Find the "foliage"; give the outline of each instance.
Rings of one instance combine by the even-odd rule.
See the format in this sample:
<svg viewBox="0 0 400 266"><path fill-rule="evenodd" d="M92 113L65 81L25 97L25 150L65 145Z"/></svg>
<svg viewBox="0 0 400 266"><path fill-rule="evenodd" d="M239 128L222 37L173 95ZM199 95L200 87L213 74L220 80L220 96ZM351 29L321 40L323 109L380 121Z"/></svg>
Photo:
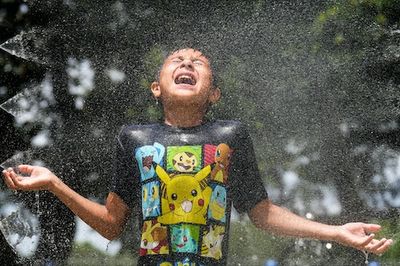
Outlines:
<svg viewBox="0 0 400 266"><path fill-rule="evenodd" d="M353 54L357 56L357 50L364 48L374 42L379 41L382 36L386 33L386 30L390 29L399 23L399 17L398 12L400 8L399 2L395 0L358 0L346 1L331 1L325 11L321 12L314 21L314 30L318 33L323 33L323 39L321 45L326 48L338 51L345 49L354 49Z"/></svg>
<svg viewBox="0 0 400 266"><path fill-rule="evenodd" d="M72 252L66 264L69 265L88 265L86 266L93 265L122 265L120 266L129 265L136 265L136 259L129 253L124 253L113 256L108 255L98 250L86 242L82 244L75 244L73 247Z"/></svg>

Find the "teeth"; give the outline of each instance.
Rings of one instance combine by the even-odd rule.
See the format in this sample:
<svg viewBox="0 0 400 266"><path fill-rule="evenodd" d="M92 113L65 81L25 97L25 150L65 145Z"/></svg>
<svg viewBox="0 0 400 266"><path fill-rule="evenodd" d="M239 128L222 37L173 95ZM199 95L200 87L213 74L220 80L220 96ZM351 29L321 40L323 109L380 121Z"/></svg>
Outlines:
<svg viewBox="0 0 400 266"><path fill-rule="evenodd" d="M187 75L182 75L178 76L175 80L175 83L178 84L182 84L182 83L186 84L195 85L196 82L195 81L191 76Z"/></svg>

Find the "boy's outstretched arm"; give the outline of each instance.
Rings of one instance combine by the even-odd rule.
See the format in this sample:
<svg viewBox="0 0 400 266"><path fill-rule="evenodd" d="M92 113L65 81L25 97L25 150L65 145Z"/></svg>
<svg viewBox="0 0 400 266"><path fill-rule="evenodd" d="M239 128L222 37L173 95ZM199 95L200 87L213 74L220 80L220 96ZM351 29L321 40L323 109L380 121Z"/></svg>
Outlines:
<svg viewBox="0 0 400 266"><path fill-rule="evenodd" d="M70 209L85 222L106 238L110 240L114 239L119 236L123 229L129 214L129 208L118 195L114 193L110 193L107 198L105 206L89 200L75 192L50 171L46 168L37 166L21 165L17 168L22 175L17 175L12 168L3 171L4 181L10 189L17 190L48 190L54 194Z"/></svg>
<svg viewBox="0 0 400 266"><path fill-rule="evenodd" d="M393 241L389 239L384 238L380 240L374 239L374 233L380 231L380 226L375 224L355 223L350 223L339 226L328 225L308 220L297 215L284 208L275 205L268 200L264 200L259 203L249 212L249 216L253 223L259 228L270 231L274 233L282 235L306 238L313 238L321 240L332 241L361 250L365 250L372 253L381 254L387 250Z"/></svg>

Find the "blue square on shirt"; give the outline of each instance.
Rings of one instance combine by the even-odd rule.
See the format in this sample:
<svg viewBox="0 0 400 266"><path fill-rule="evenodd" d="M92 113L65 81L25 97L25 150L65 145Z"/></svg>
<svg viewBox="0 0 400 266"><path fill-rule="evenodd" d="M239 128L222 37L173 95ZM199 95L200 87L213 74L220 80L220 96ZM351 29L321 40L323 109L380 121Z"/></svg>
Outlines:
<svg viewBox="0 0 400 266"><path fill-rule="evenodd" d="M160 215L160 185L158 181L153 181L142 185L142 208L143 218L145 219L149 217L156 217Z"/></svg>
<svg viewBox="0 0 400 266"><path fill-rule="evenodd" d="M226 205L227 195L225 187L224 187L220 185L213 185L212 187L213 189L210 200L208 211L208 217L209 219L213 219L222 222L226 222Z"/></svg>

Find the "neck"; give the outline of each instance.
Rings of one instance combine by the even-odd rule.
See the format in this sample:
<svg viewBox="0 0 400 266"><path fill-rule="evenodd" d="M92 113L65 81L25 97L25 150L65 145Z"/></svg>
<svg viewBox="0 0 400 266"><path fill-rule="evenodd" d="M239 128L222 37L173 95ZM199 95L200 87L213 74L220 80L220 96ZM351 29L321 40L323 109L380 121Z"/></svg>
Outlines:
<svg viewBox="0 0 400 266"><path fill-rule="evenodd" d="M180 127L192 127L200 125L203 122L206 111L204 108L196 108L196 106L182 107L164 107L164 123L171 126Z"/></svg>

